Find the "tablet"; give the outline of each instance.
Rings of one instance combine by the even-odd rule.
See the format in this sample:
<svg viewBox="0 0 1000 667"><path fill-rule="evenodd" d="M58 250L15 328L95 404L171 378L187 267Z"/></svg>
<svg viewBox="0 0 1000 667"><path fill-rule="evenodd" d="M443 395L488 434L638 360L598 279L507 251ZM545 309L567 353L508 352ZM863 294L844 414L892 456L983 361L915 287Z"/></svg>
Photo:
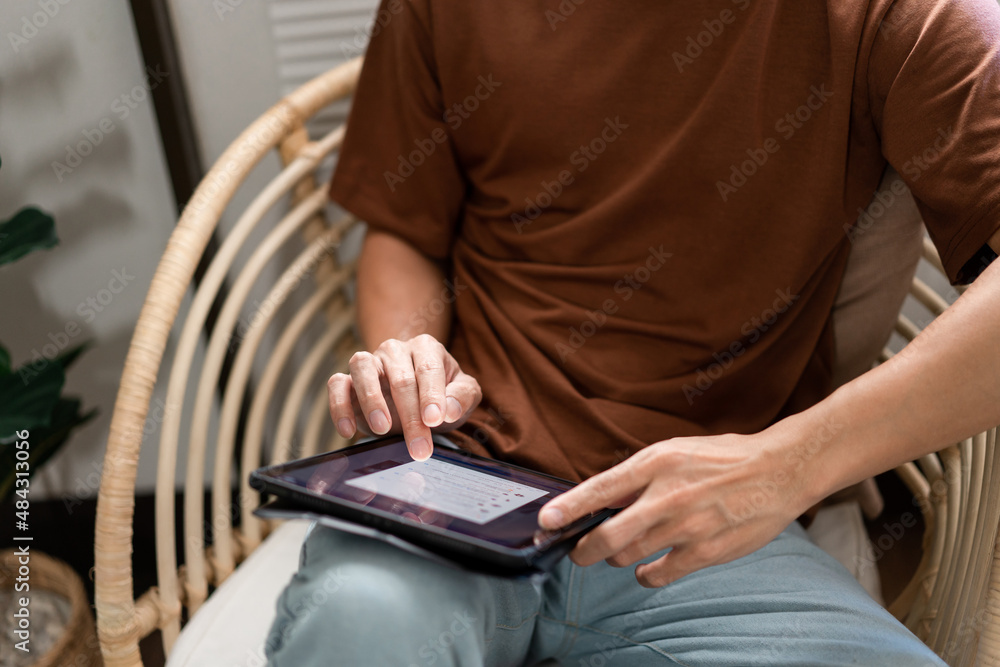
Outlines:
<svg viewBox="0 0 1000 667"><path fill-rule="evenodd" d="M435 437L434 452L427 461L413 461L401 436L389 436L332 452L256 470L250 476L251 487L278 496L286 515L289 507L300 507L304 513L321 513L398 538L468 569L507 577L547 571L566 555L584 534L614 513L613 509L598 512L557 531L544 531L538 528L538 512L545 503L574 486L572 482L467 452Z"/></svg>

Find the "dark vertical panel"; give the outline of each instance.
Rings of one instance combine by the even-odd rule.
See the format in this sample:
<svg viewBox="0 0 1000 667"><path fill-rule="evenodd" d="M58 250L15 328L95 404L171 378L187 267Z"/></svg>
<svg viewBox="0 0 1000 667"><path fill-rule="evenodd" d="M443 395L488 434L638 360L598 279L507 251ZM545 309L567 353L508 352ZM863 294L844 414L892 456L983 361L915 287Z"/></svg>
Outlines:
<svg viewBox="0 0 1000 667"><path fill-rule="evenodd" d="M129 0L133 15L142 55L147 72L166 72L167 76L151 91L155 111L178 212L182 209L204 174L192 118L168 11L164 0Z"/></svg>
<svg viewBox="0 0 1000 667"><path fill-rule="evenodd" d="M199 149L176 42L166 0L129 0L147 74L154 77L161 72L167 73L151 91L157 123L178 212L182 210L193 194L205 171ZM196 287L200 284L220 245L217 231L213 233L196 269L193 280ZM228 294L229 286L227 280L222 284L206 320L204 334L208 337L214 329L222 306ZM239 345L239 338L234 338L234 345L229 345L218 383L218 391L222 392L228 379ZM237 437L236 459L239 459L245 422L252 396L252 385L248 385L243 402Z"/></svg>

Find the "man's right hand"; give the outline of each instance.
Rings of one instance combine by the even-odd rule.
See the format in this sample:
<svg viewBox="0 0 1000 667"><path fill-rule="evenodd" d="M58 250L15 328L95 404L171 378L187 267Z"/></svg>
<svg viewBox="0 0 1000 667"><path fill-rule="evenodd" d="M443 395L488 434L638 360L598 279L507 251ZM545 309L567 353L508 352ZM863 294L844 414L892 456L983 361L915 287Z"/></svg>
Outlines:
<svg viewBox="0 0 1000 667"><path fill-rule="evenodd" d="M457 362L441 343L429 335L423 334L409 340L386 339L374 352L356 352L349 362L349 374L339 373L330 377L328 384L330 414L339 433L348 439L358 430L370 434L403 433L410 455L418 462L429 458L433 450L430 431L445 432L461 426L481 400L482 392L477 380L462 371Z"/></svg>

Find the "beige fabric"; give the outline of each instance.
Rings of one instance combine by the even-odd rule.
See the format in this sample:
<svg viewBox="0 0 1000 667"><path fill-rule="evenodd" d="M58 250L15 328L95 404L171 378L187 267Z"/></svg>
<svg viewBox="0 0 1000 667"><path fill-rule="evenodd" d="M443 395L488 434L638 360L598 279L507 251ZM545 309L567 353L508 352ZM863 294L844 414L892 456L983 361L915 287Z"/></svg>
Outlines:
<svg viewBox="0 0 1000 667"><path fill-rule="evenodd" d="M876 563L877 559L866 529L859 503L850 501L822 508L808 528L807 532L812 541L843 565L879 604L884 604L881 588L881 581Z"/></svg>
<svg viewBox="0 0 1000 667"><path fill-rule="evenodd" d="M921 254L924 230L920 215L912 196L897 172L890 167L886 172L876 195L865 214L849 233L853 245L834 307L835 362L834 367L834 387L838 387L869 370L877 359L894 328L897 316L910 287Z"/></svg>

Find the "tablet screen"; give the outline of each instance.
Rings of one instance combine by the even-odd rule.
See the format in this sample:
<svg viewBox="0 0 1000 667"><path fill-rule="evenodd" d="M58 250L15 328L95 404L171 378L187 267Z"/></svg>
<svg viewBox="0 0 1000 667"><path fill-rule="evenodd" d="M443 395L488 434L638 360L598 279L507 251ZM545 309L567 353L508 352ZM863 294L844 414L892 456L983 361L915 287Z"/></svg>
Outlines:
<svg viewBox="0 0 1000 667"><path fill-rule="evenodd" d="M434 458L422 462L412 461L348 480L347 484L373 493L416 504L431 510L482 525L549 494L545 490Z"/></svg>
<svg viewBox="0 0 1000 667"><path fill-rule="evenodd" d="M514 548L531 545L537 531L537 511L551 498L569 489L572 484L492 461L472 458L464 452L436 446L431 458L422 462L413 461L401 439L396 441L381 441L295 462L269 473L275 478L320 495L389 512L405 520L440 527Z"/></svg>

